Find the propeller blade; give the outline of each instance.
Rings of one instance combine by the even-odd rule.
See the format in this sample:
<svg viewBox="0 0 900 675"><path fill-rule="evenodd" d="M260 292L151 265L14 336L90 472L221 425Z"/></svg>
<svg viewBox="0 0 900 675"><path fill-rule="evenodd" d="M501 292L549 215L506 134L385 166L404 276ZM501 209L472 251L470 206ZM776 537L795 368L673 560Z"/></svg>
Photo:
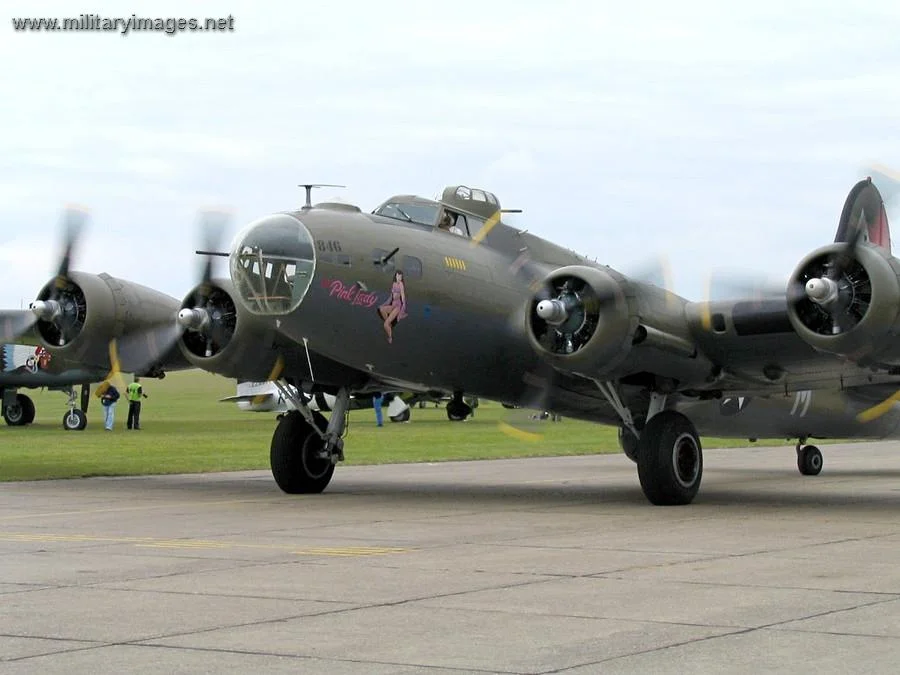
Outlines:
<svg viewBox="0 0 900 675"><path fill-rule="evenodd" d="M711 303L726 301L736 302L743 301L754 302L798 300L807 297L802 284L787 285L784 281L773 282L747 272L715 270L707 275L702 306L701 322L704 330L711 330Z"/></svg>
<svg viewBox="0 0 900 675"><path fill-rule="evenodd" d="M70 206L65 209L63 216L63 251L57 271L57 279L67 279L70 269L74 249L80 239L88 217L87 209L77 206Z"/></svg>
<svg viewBox="0 0 900 675"><path fill-rule="evenodd" d="M285 362L282 355L279 354L271 372L266 379L267 382L272 382L278 380L285 367ZM267 394L263 393L256 396L251 400L254 405L259 405L265 401Z"/></svg>
<svg viewBox="0 0 900 675"><path fill-rule="evenodd" d="M174 321L150 326L141 330L119 337L116 341L117 352L120 369L125 372L142 374L149 367L160 362L175 346L184 329Z"/></svg>
<svg viewBox="0 0 900 675"><path fill-rule="evenodd" d="M218 252L227 230L231 223L232 215L230 211L222 209L201 210L199 217L199 231L203 247L202 252L207 253L213 253ZM201 283L209 282L212 277L214 255L207 255L203 265L200 276Z"/></svg>
<svg viewBox="0 0 900 675"><path fill-rule="evenodd" d="M856 259L856 249L863 240L866 231L866 227L864 223L858 223L853 227L853 231L847 242L844 243L839 252L832 256L830 269L827 276L834 281L839 281L849 270Z"/></svg>
<svg viewBox="0 0 900 675"><path fill-rule="evenodd" d="M121 363L119 358L117 341L114 337L109 344L109 358L111 366L111 370L104 379L104 382L100 385L95 393L99 398L108 387L109 383L115 383L123 392L126 386L122 376Z"/></svg>
<svg viewBox="0 0 900 675"><path fill-rule="evenodd" d="M864 410L857 415L857 420L862 423L867 423L884 415L891 411L896 403L900 402L900 388L896 392L879 403L871 407Z"/></svg>
<svg viewBox="0 0 900 675"><path fill-rule="evenodd" d="M0 343L13 342L19 337L27 332L37 322L37 317L31 310L12 310L10 311L0 311Z"/></svg>
<svg viewBox="0 0 900 675"><path fill-rule="evenodd" d="M535 372L526 374L526 383L529 388L529 392L525 397L525 404L514 408L506 407L507 411L502 421L498 422L498 428L500 432L515 439L527 442L539 442L545 438L545 427L544 422L551 413L548 409L549 400L554 381L555 372L551 366L545 364Z"/></svg>
<svg viewBox="0 0 900 675"><path fill-rule="evenodd" d="M622 274L632 280L656 286L672 293L674 288L671 263L667 255L660 255L655 257L646 259L627 265L623 266Z"/></svg>

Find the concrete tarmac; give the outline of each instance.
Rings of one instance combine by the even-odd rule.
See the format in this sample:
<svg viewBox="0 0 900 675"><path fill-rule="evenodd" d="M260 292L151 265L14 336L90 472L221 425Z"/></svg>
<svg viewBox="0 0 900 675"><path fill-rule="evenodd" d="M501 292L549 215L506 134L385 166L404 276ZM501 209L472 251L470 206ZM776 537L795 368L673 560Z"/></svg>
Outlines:
<svg viewBox="0 0 900 675"><path fill-rule="evenodd" d="M824 445L825 468L819 477L800 476L792 446L706 451L703 484L692 506L655 508L642 497L634 465L623 455L340 468L325 494L299 497L281 494L268 472L91 479L0 484L0 673L75 673L429 673L810 673L895 672L900 658L900 443Z"/></svg>

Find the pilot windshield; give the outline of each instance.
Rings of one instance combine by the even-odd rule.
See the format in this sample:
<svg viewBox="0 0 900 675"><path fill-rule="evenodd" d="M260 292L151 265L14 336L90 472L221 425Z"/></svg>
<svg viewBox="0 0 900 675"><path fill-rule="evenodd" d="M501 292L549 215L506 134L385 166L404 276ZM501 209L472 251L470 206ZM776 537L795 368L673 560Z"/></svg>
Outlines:
<svg viewBox="0 0 900 675"><path fill-rule="evenodd" d="M377 209L375 214L427 226L434 226L439 208L436 204L405 202L390 202Z"/></svg>

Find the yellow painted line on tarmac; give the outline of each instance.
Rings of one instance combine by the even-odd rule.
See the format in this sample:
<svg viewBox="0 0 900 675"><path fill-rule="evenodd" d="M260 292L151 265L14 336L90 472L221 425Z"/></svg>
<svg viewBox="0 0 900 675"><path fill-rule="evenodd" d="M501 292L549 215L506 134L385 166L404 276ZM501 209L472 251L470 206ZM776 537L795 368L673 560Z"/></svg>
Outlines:
<svg viewBox="0 0 900 675"><path fill-rule="evenodd" d="M72 516L79 515L157 510L164 509L178 508L190 506L199 507L236 505L237 504L271 503L272 499L259 499L255 500L228 500L209 502L192 501L188 502L169 502L140 506L118 507L93 509L75 510L60 512L31 513L5 516L0 516L0 521L36 519L47 517Z"/></svg>
<svg viewBox="0 0 900 675"><path fill-rule="evenodd" d="M191 539L160 539L149 537L111 537L76 534L61 534L34 532L0 532L0 541L51 543L99 543L132 544L140 548L199 549L247 549L285 551L296 555L315 556L333 556L354 557L391 554L409 552L407 548L362 546L342 547L314 547L297 549L289 545L273 545Z"/></svg>

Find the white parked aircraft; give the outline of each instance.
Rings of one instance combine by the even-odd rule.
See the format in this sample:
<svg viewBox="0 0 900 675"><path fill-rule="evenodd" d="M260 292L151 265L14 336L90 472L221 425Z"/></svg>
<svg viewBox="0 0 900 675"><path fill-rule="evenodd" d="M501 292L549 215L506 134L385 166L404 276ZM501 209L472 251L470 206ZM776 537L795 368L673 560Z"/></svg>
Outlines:
<svg viewBox="0 0 900 675"><path fill-rule="evenodd" d="M223 398L220 402L235 402L241 410L256 412L273 412L282 413L297 409L272 381L254 382L246 381L237 383L236 395ZM383 407L386 417L392 422L408 422L412 413L410 407L399 395L385 393ZM304 396L311 411L331 412L335 402L335 397L325 393L318 393ZM352 397L350 408L355 409L372 408L372 399ZM296 397L297 391L292 385L286 385Z"/></svg>

